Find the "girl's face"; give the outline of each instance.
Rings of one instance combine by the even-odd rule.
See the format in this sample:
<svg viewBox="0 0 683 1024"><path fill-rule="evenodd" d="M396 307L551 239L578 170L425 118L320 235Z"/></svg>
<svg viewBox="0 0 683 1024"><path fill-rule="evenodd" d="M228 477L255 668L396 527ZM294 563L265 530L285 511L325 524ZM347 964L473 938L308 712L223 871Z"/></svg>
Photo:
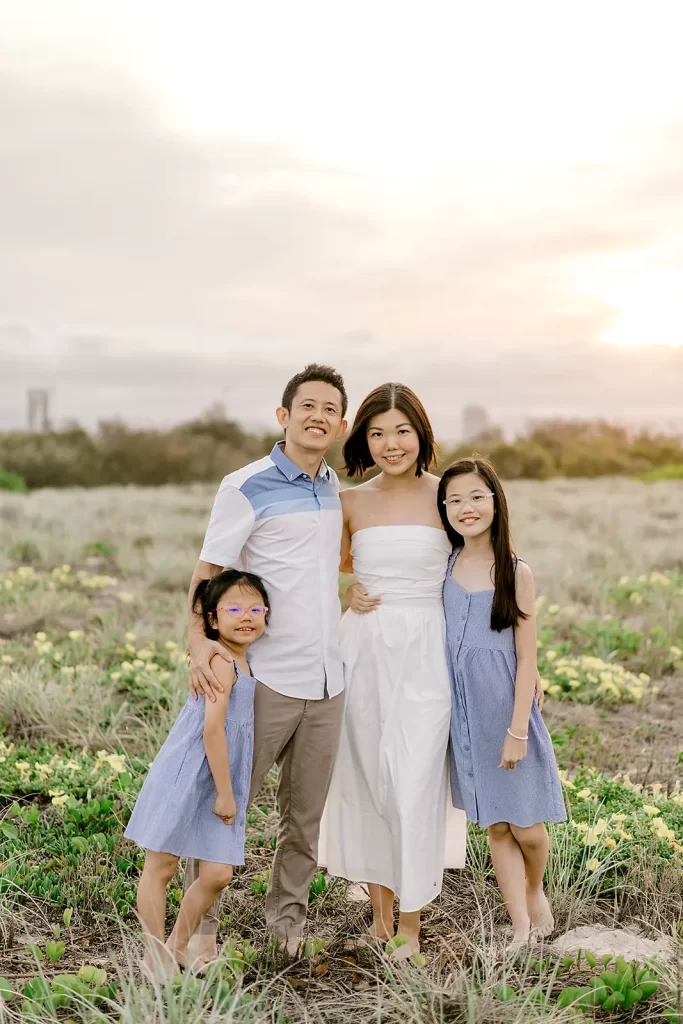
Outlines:
<svg viewBox="0 0 683 1024"><path fill-rule="evenodd" d="M446 507L448 520L452 527L464 537L476 537L491 529L495 513L495 500L485 480L476 473L467 473L455 477L448 482L446 493Z"/></svg>
<svg viewBox="0 0 683 1024"><path fill-rule="evenodd" d="M235 584L227 589L219 600L216 612L211 618L211 623L218 631L221 639L232 644L241 645L249 645L264 633L266 609L262 597L258 592L239 584Z"/></svg>
<svg viewBox="0 0 683 1024"><path fill-rule="evenodd" d="M405 413L397 409L392 409L371 419L367 429L367 440L369 451L374 462L382 471L391 476L400 476L411 470L414 472L419 454L419 435Z"/></svg>

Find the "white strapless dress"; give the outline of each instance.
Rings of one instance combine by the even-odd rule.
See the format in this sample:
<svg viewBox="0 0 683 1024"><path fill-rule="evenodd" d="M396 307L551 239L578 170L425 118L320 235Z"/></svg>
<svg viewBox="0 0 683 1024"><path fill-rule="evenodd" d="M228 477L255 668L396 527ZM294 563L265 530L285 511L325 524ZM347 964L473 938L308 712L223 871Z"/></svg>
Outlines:
<svg viewBox="0 0 683 1024"><path fill-rule="evenodd" d="M451 547L443 530L422 526L387 526L362 529L353 534L351 547L355 578L373 595L381 595L383 605L365 616L348 611L341 621L341 643L345 675L345 707L339 749L321 829L319 860L333 876L387 886L398 895L401 912L417 911L440 894L444 867L464 867L466 838L465 814L451 806L447 754L451 714L451 691L446 656L442 590Z"/></svg>

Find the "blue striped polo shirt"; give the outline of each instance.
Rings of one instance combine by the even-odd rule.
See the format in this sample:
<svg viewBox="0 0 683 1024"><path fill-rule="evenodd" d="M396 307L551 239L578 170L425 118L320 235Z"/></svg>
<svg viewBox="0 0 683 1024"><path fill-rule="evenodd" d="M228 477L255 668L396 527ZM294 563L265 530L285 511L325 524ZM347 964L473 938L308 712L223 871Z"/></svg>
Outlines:
<svg viewBox="0 0 683 1024"><path fill-rule="evenodd" d="M242 568L261 576L269 595L271 614L266 633L250 647L250 663L255 677L281 694L304 699L322 699L326 689L331 698L343 690L343 668L339 644L340 603L338 593L338 577L342 529L342 514L337 474L323 460L315 480L285 456L282 441L265 457L225 477L216 495L200 558L217 566Z"/></svg>

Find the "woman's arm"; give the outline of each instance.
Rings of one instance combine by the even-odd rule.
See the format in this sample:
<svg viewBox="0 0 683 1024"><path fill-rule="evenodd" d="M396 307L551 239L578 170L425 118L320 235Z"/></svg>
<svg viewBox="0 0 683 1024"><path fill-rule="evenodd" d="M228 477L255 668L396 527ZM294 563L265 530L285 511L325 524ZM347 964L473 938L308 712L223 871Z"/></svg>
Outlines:
<svg viewBox="0 0 683 1024"><path fill-rule="evenodd" d="M526 613L527 618L519 620L514 630L517 665L515 685L515 696L512 719L504 742L500 767L512 768L527 755L527 741L514 738L528 736L529 720L536 687L537 669L537 658L535 600L534 582L532 572L527 564L518 560L516 574L516 595L519 608Z"/></svg>
<svg viewBox="0 0 683 1024"><path fill-rule="evenodd" d="M226 824L232 824L236 811L230 772L229 755L225 733L225 718L228 708L231 689L237 679L234 664L216 658L213 667L215 673L223 687L223 691L217 694L215 702L205 700L205 711L203 737L207 759L216 788L217 794L214 810Z"/></svg>

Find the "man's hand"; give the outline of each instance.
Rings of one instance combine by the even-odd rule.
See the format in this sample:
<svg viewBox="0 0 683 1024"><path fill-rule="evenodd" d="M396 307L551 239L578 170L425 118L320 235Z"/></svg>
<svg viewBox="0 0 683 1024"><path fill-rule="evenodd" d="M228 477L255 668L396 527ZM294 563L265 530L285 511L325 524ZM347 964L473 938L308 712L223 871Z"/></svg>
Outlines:
<svg viewBox="0 0 683 1024"><path fill-rule="evenodd" d="M211 659L215 656L219 656L233 665L233 656L218 641L214 641L204 637L198 637L190 645L189 688L191 693L196 701L200 693L212 702L216 701L216 693L224 693L224 688L218 680L210 666Z"/></svg>
<svg viewBox="0 0 683 1024"><path fill-rule="evenodd" d="M544 705L545 693L540 675L537 671L535 687L535 697L539 711L542 711Z"/></svg>
<svg viewBox="0 0 683 1024"><path fill-rule="evenodd" d="M358 614L366 614L376 609L381 603L381 598L378 596L369 596L365 587L358 583L354 583L347 589L346 594L351 610Z"/></svg>
<svg viewBox="0 0 683 1024"><path fill-rule="evenodd" d="M234 824L236 818L237 808L234 796L231 792L229 795L225 795L217 794L213 808L213 813L219 817L225 825L230 825Z"/></svg>

